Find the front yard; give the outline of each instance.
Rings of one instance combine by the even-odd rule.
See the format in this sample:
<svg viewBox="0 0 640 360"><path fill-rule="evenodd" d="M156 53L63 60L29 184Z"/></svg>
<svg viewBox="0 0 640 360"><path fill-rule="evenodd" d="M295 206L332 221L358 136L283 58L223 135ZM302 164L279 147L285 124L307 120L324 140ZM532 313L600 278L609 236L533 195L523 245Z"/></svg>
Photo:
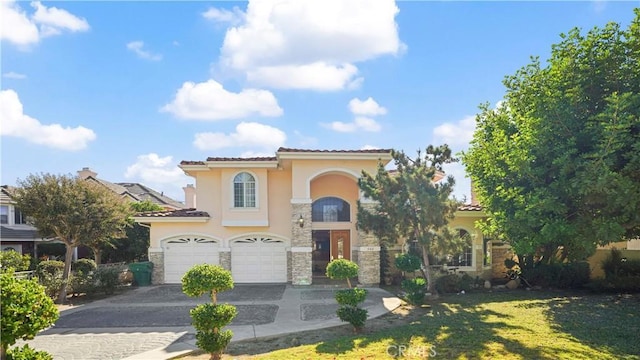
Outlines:
<svg viewBox="0 0 640 360"><path fill-rule="evenodd" d="M365 333L354 335L349 326L299 333L270 339L233 343L228 349L224 359L370 359L391 358L400 354L409 359L617 359L640 359L640 295L595 295L585 292L517 291L469 293L465 295L446 295L424 307L403 307L380 318L367 321ZM208 359L206 354L192 354L187 359Z"/></svg>

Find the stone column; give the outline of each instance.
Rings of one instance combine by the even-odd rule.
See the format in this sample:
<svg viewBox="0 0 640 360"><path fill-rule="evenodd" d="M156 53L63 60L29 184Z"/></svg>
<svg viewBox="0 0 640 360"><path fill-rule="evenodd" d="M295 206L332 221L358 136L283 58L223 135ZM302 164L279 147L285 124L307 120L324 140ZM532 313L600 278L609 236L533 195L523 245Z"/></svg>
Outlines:
<svg viewBox="0 0 640 360"><path fill-rule="evenodd" d="M356 260L359 267L358 278L358 282L363 285L371 286L380 284L380 245L379 241L372 233L368 233L358 228L358 243ZM361 202L362 206L371 211L375 204L370 202Z"/></svg>
<svg viewBox="0 0 640 360"><path fill-rule="evenodd" d="M164 253L162 249L158 249L150 248L148 252L149 261L153 263L152 275L151 278L152 284L156 285L160 284L164 284L165 281L164 276Z"/></svg>
<svg viewBox="0 0 640 360"><path fill-rule="evenodd" d="M227 270L231 271L231 248L219 248L219 260L220 266Z"/></svg>
<svg viewBox="0 0 640 360"><path fill-rule="evenodd" d="M291 280L293 285L310 285L312 282L312 250L311 207L311 200L302 202L300 201L292 201L291 222L292 229L291 250ZM301 227L300 225L300 219L301 215L303 220Z"/></svg>

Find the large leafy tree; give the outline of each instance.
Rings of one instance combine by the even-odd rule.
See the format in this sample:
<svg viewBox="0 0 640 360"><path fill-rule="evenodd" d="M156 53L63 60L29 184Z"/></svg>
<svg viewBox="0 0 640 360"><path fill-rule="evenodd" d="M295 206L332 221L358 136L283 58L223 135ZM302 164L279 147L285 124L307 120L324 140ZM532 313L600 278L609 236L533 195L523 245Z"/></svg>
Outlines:
<svg viewBox="0 0 640 360"><path fill-rule="evenodd" d="M441 175L443 165L457 160L452 157L451 151L447 145L436 147L429 145L423 155L420 150L414 160L401 151L391 151L396 168L393 172L387 171L383 164L379 164L376 174L370 174L364 171L359 181L359 187L367 198L374 200L372 207L358 202L358 227L374 234L383 242L395 243L399 238L408 241L417 241L421 248L423 264L422 270L431 293L435 295L435 285L431 275L429 260L429 254L446 254L458 251L462 242L449 229L447 225L454 215L458 203L450 198L455 181L451 176L436 182L436 177Z"/></svg>
<svg viewBox="0 0 640 360"><path fill-rule="evenodd" d="M480 199L490 217L485 225L488 231L502 234L519 254L535 256L537 260L546 263L557 261L582 259L595 252L596 246L640 235L640 107L640 9L635 9L635 18L625 31L616 22L594 29L583 35L578 28L561 35L561 41L553 46L549 61L544 65L535 57L532 62L504 80L507 89L504 102L494 109L482 104L470 150L462 156Z"/></svg>
<svg viewBox="0 0 640 360"><path fill-rule="evenodd" d="M130 214L130 208L121 198L107 188L72 176L46 174L30 175L24 180L18 180L18 186L14 194L14 200L23 213L29 217L33 225L37 228L40 235L45 238L56 238L66 245L65 266L63 277L65 283L57 301L63 303L66 298L66 284L70 274L73 254L76 247L98 241L107 241L112 238L122 236L124 229L128 224L127 220Z"/></svg>
<svg viewBox="0 0 640 360"><path fill-rule="evenodd" d="M130 226L126 228L126 237L122 238L114 239L108 243L102 245L102 257L110 262L126 262L143 261L147 260L147 252L149 247L150 235L149 228L135 223L131 217L129 221ZM149 211L159 211L164 209L159 205L146 200L141 202L132 202L128 205L134 213L139 213Z"/></svg>

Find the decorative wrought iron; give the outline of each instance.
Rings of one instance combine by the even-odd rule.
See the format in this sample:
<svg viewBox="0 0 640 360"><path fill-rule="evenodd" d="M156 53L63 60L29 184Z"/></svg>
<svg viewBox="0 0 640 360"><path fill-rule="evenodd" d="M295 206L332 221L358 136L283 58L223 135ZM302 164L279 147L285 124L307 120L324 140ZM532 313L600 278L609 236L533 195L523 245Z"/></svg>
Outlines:
<svg viewBox="0 0 640 360"><path fill-rule="evenodd" d="M167 243L187 244L188 243L197 243L201 244L206 243L217 243L217 241L213 239L199 238L175 238L177 239L172 239L167 241Z"/></svg>
<svg viewBox="0 0 640 360"><path fill-rule="evenodd" d="M238 243L263 243L267 244L280 243L284 243L284 241L279 239L275 239L263 237L260 238L256 237L252 237L254 238L250 238L238 239L233 242Z"/></svg>

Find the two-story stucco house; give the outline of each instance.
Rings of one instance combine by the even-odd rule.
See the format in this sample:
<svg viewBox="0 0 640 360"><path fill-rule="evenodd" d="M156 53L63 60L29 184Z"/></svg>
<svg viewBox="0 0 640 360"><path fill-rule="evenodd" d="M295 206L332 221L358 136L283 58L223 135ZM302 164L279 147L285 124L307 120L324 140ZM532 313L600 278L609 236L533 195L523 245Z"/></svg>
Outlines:
<svg viewBox="0 0 640 360"><path fill-rule="evenodd" d="M361 284L379 284L380 247L377 238L356 228L357 201L368 203L362 196L357 183L362 171L375 172L379 161L386 165L391 159L391 150L305 150L280 148L274 157L242 158L209 158L205 161L182 161L180 167L189 175L195 178L195 186L185 187L187 209L146 213L135 218L137 222L150 225L150 241L149 258L154 264L152 282L157 283L179 283L183 274L192 266L199 263L219 264L230 270L237 283L276 282L290 282L294 284L312 284L314 275L324 275L326 264L333 258L345 258L358 262L360 269L358 279Z"/></svg>

